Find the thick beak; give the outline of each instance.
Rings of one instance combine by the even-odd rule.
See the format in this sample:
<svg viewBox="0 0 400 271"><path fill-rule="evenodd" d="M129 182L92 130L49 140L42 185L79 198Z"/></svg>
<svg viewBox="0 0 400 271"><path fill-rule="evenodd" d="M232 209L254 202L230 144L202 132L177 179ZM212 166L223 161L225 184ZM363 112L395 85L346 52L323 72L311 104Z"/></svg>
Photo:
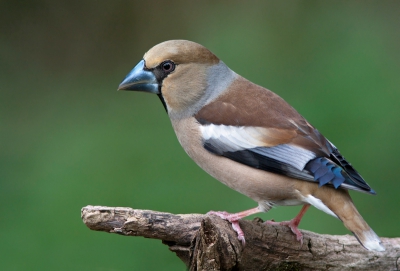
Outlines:
<svg viewBox="0 0 400 271"><path fill-rule="evenodd" d="M125 90L140 91L152 93L156 94L160 94L159 87L157 80L154 74L150 71L144 69L145 65L145 61L141 60L131 71L125 78L119 86L117 90Z"/></svg>

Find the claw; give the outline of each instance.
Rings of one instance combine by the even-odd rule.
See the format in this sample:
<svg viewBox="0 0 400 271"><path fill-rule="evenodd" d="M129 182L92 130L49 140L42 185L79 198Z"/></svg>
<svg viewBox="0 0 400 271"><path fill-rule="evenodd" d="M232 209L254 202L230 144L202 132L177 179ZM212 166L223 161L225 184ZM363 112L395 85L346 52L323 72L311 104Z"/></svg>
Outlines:
<svg viewBox="0 0 400 271"><path fill-rule="evenodd" d="M296 224L296 220L295 219L291 219L293 220L280 222L268 221L264 222L269 225L280 226L288 226L291 230L296 236L297 242L298 240L301 244L302 246L303 242L303 236L299 229L298 228L298 224Z"/></svg>
<svg viewBox="0 0 400 271"><path fill-rule="evenodd" d="M243 230L241 229L238 221L230 221L232 224L232 228L237 232L239 241L241 241L241 242L244 247L245 243L245 238Z"/></svg>

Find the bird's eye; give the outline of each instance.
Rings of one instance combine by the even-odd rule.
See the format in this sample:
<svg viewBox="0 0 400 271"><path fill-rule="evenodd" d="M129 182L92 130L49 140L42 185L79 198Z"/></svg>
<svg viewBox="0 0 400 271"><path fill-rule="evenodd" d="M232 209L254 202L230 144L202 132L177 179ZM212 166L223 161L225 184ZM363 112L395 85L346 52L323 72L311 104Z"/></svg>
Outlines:
<svg viewBox="0 0 400 271"><path fill-rule="evenodd" d="M169 73L173 71L174 71L175 67L175 63L171 61L168 60L168 61L163 62L161 65L162 68L164 72Z"/></svg>

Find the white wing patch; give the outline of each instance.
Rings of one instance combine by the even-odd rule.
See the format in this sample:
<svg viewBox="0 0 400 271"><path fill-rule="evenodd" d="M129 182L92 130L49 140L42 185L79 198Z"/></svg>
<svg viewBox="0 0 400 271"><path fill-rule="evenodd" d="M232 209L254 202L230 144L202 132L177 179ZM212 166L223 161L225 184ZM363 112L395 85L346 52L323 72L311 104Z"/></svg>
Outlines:
<svg viewBox="0 0 400 271"><path fill-rule="evenodd" d="M209 124L211 125L201 125L200 128L204 140L218 140L226 145L226 149L221 151L236 151L251 148L261 147L263 143L251 135L251 128L239 127L235 126L219 125Z"/></svg>
<svg viewBox="0 0 400 271"><path fill-rule="evenodd" d="M307 163L316 157L315 153L297 146L288 144L283 144L271 147L265 146L268 145L260 140L265 133L264 128L258 127L233 126L208 124L209 125L200 125L200 130L202 134L204 141L209 143L215 147L217 147L220 153L248 150L292 166L301 171L302 171Z"/></svg>

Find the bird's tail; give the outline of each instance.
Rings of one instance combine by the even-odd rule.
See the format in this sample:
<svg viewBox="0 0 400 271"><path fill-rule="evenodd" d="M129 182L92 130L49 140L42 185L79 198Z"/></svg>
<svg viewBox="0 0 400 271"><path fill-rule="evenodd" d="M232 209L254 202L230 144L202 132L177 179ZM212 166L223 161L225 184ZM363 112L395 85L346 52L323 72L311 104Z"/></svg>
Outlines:
<svg viewBox="0 0 400 271"><path fill-rule="evenodd" d="M310 203L323 211L340 219L344 224L346 228L352 232L361 244L363 246L368 250L375 251L386 251L380 239L374 231L370 227L362 217L356 208L347 190L341 189L333 190L334 188L323 186L314 191L314 197L321 200L320 204L316 204L316 201ZM321 204L323 202L324 207L321 209Z"/></svg>
<svg viewBox="0 0 400 271"><path fill-rule="evenodd" d="M362 245L368 250L376 251L380 252L381 251L386 251L380 239L377 235L369 226L359 213L351 201L350 204L346 204L345 209L349 210L342 210L346 212L341 212L341 214L337 214L339 218L343 221L345 227L351 231Z"/></svg>

